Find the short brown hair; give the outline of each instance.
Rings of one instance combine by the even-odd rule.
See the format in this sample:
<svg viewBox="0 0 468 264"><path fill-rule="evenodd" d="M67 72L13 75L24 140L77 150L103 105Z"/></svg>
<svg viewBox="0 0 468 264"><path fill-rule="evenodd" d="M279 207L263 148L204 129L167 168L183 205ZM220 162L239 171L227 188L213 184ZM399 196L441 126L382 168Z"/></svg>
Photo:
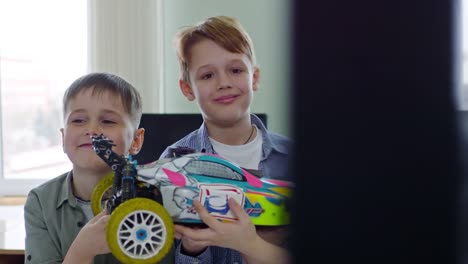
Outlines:
<svg viewBox="0 0 468 264"><path fill-rule="evenodd" d="M189 72L191 49L194 45L205 39L211 40L225 49L234 53L241 53L246 54L254 66L256 65L256 61L254 49L252 41L248 34L237 19L225 16L215 16L200 22L194 26L189 26L184 28L175 35L175 46L178 59L181 77L184 81L188 82L190 81Z"/></svg>
<svg viewBox="0 0 468 264"><path fill-rule="evenodd" d="M142 113L142 101L139 93L132 85L122 78L116 75L109 73L90 73L75 80L65 92L63 98L63 113L66 114L67 108L70 101L76 97L79 93L92 88L92 95L102 94L104 92L109 92L119 97L120 97L124 109L129 115L136 130L139 125Z"/></svg>

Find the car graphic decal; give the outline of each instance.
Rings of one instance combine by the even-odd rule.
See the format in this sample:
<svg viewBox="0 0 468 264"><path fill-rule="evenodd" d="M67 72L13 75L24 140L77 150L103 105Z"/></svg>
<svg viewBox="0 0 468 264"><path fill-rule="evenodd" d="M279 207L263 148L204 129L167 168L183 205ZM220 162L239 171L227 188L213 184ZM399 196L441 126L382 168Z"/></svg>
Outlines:
<svg viewBox="0 0 468 264"><path fill-rule="evenodd" d="M166 168L162 168L163 172L167 175L169 179L174 185L179 186L185 186L186 184L185 176L177 172L172 171Z"/></svg>
<svg viewBox="0 0 468 264"><path fill-rule="evenodd" d="M228 201L229 198L232 198L243 207L245 200L245 194L241 188L237 186L228 184L208 184L199 184L200 194L200 201L210 213L218 218L229 220L235 220L236 218L229 208Z"/></svg>
<svg viewBox="0 0 468 264"><path fill-rule="evenodd" d="M258 178L254 176L246 170L242 169L242 171L244 174L246 178L248 183L252 186L257 188L261 188L263 184L263 182Z"/></svg>

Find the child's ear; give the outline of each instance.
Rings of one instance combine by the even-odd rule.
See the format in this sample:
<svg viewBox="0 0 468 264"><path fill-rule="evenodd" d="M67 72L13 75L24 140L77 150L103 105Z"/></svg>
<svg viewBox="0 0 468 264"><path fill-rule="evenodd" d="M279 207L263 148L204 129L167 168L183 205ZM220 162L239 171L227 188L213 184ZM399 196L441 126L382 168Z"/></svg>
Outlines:
<svg viewBox="0 0 468 264"><path fill-rule="evenodd" d="M260 69L257 67L254 68L253 79L253 90L256 91L258 90L260 79Z"/></svg>
<svg viewBox="0 0 468 264"><path fill-rule="evenodd" d="M181 79L179 80L179 84L181 91L183 94L189 101L193 101L195 99L195 95L194 95L192 90L190 84L189 84L185 81Z"/></svg>
<svg viewBox="0 0 468 264"><path fill-rule="evenodd" d="M142 146L144 141L144 137L145 129L143 128L138 128L140 129L136 130L129 153L132 155L134 155L138 154L141 149Z"/></svg>

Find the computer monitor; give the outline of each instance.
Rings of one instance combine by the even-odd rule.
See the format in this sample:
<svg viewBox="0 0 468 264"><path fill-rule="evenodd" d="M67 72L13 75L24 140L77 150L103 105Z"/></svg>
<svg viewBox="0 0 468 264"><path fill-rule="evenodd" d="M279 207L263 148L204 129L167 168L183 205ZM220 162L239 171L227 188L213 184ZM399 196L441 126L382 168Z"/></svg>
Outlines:
<svg viewBox="0 0 468 264"><path fill-rule="evenodd" d="M157 160L164 150L167 147L183 137L184 136L200 127L203 121L201 114L195 113L182 113L168 114L148 113L144 113L141 118L140 127L145 128L145 138L143 146L139 154L133 157L138 161L138 164L145 164ZM267 127L267 115L263 113L256 114Z"/></svg>

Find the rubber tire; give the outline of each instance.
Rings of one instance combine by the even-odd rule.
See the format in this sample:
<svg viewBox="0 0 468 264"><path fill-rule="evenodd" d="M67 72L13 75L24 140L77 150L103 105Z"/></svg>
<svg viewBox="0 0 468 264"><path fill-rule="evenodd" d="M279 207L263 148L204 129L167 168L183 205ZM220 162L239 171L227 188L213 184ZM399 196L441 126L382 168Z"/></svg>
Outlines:
<svg viewBox="0 0 468 264"><path fill-rule="evenodd" d="M119 205L112 213L107 226L107 240L112 253L117 259L123 263L148 264L153 263L157 263L163 259L169 252L174 242L174 224L167 210L160 204L150 199L144 198L133 198ZM140 259L134 258L126 254L118 242L125 239L118 238L121 224L130 216L142 211L149 212L158 219L157 223L162 225L162 233L165 228L165 235L162 235L162 242L155 251L155 254L145 259ZM133 232L125 230L128 234ZM159 229L157 233L161 232ZM149 237L148 240L152 240Z"/></svg>
<svg viewBox="0 0 468 264"><path fill-rule="evenodd" d="M113 184L114 176L114 172L112 172L103 178L102 178L95 187L92 194L91 199L91 206L94 216L98 215L103 209L102 206L102 200L104 195L108 190L112 188Z"/></svg>

